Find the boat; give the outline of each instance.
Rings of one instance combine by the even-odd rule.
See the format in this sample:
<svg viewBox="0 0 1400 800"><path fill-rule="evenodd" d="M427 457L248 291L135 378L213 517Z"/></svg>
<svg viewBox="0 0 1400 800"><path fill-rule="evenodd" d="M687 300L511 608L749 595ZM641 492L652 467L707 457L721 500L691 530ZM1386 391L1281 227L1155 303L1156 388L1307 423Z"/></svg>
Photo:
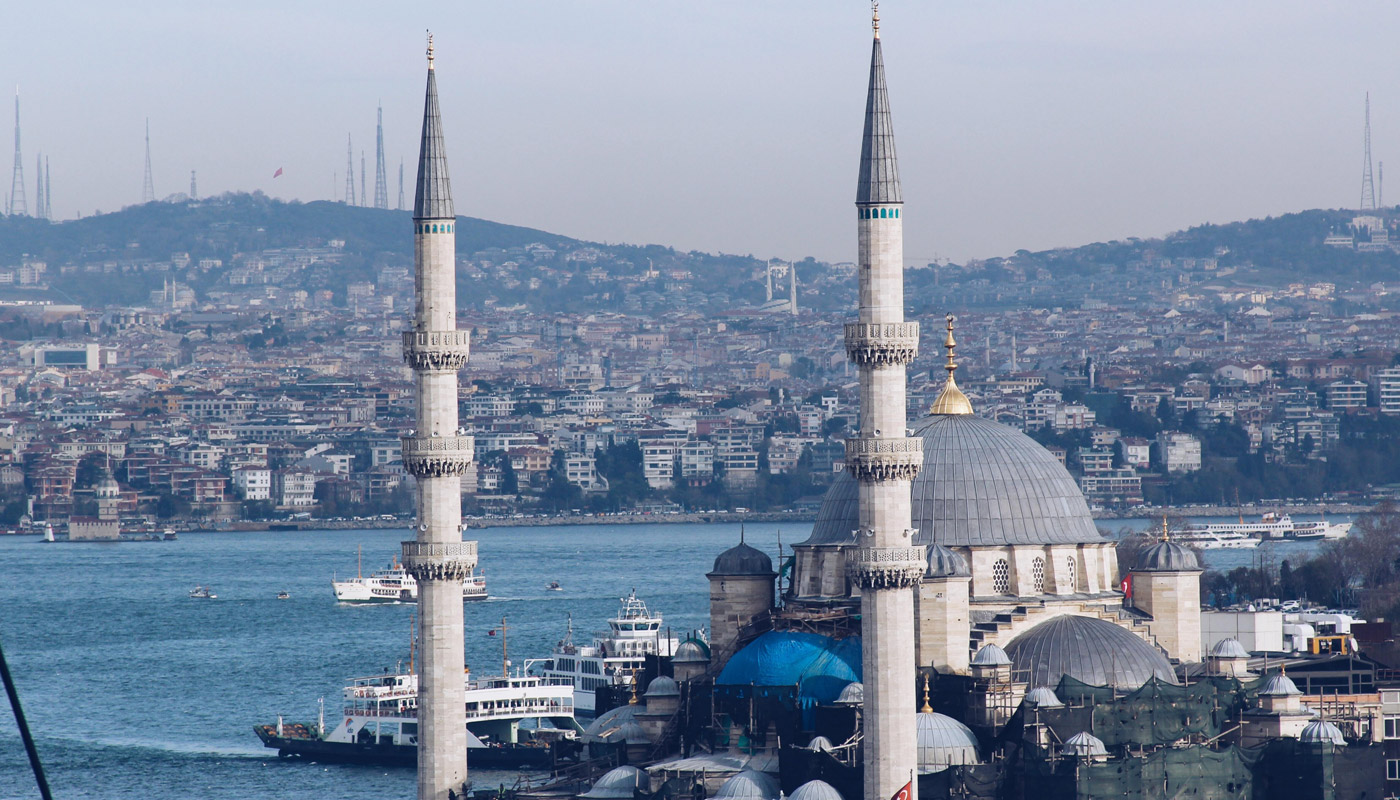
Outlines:
<svg viewBox="0 0 1400 800"><path fill-rule="evenodd" d="M1349 534L1351 523L1329 523L1325 518L1314 521L1294 522L1289 515L1267 512L1255 521L1247 521L1241 516L1238 522L1217 522L1188 526L1177 538L1207 549L1214 547L1252 547L1260 540L1298 539L1302 540L1344 538ZM1243 543L1242 538L1252 539L1255 544Z"/></svg>
<svg viewBox="0 0 1400 800"><path fill-rule="evenodd" d="M418 596L416 581L397 560L396 555L384 570L373 571L370 576L363 576L357 562L357 578L342 581L333 579L332 586L337 602L356 604L375 603L416 603ZM485 600L487 596L485 577L474 572L463 581L463 601Z"/></svg>
<svg viewBox="0 0 1400 800"><path fill-rule="evenodd" d="M631 687L635 674L643 669L646 657L650 655L672 656L680 641L662 629L663 616L650 612L634 590L621 600L621 606L616 616L608 621L609 627L607 634L597 637L591 645L576 645L573 641L572 620L570 616L566 637L558 642L550 658L539 662L537 673L548 680L566 682L574 688L574 707L580 715L593 716L596 708L596 691L603 686Z"/></svg>
<svg viewBox="0 0 1400 800"><path fill-rule="evenodd" d="M290 592L283 590L285 591L279 591L275 597L280 600L290 599Z"/></svg>
<svg viewBox="0 0 1400 800"><path fill-rule="evenodd" d="M562 587L559 581L556 580L551 582L547 585L546 589L550 591L562 591Z"/></svg>
<svg viewBox="0 0 1400 800"><path fill-rule="evenodd" d="M1173 539L1178 542L1185 543L1200 549L1236 549L1257 548L1262 540L1237 532L1213 532L1202 530L1187 529L1174 535Z"/></svg>
<svg viewBox="0 0 1400 800"><path fill-rule="evenodd" d="M193 599L217 599L217 595L213 592L211 587L203 586L197 586L189 592L189 597Z"/></svg>
<svg viewBox="0 0 1400 800"><path fill-rule="evenodd" d="M167 528L163 530L162 539L166 541L173 541L178 539L176 531L172 528Z"/></svg>

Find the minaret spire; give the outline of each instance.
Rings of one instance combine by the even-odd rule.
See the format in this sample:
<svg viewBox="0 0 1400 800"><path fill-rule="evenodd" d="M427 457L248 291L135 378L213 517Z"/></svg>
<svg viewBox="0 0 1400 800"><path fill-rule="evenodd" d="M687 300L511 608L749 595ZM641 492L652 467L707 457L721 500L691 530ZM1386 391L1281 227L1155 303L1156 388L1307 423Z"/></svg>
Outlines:
<svg viewBox="0 0 1400 800"><path fill-rule="evenodd" d="M418 219L450 219L455 217L448 170L435 75L433 38L429 33L427 51L428 71L419 165L414 210L414 217Z"/></svg>
<svg viewBox="0 0 1400 800"><path fill-rule="evenodd" d="M857 203L901 203L902 199L898 173L892 121L886 84L881 42L878 35L878 11L875 16L875 37L873 42L857 197Z"/></svg>

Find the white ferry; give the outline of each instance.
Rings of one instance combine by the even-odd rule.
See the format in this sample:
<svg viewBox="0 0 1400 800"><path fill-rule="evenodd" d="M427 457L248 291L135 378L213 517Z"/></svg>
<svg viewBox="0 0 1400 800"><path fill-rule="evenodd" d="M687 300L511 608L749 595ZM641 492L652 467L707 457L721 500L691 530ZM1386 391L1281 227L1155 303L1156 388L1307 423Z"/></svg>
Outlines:
<svg viewBox="0 0 1400 800"><path fill-rule="evenodd" d="M1256 521L1245 521L1242 516L1238 522L1214 523L1190 526L1177 537L1204 549L1236 547L1257 547L1259 540L1345 538L1351 527L1351 523L1330 523L1325 519L1314 521L1294 522L1288 514L1278 515L1269 511Z"/></svg>
<svg viewBox="0 0 1400 800"><path fill-rule="evenodd" d="M1200 529L1188 529L1173 535L1173 540L1191 545L1201 549L1234 549L1257 548L1262 540L1239 532L1217 532Z"/></svg>
<svg viewBox="0 0 1400 800"><path fill-rule="evenodd" d="M367 577L362 575L358 566L356 579L332 580L332 586L337 601L344 603L416 603L418 594L416 581L397 560L396 555L386 569L373 572ZM467 577L463 584L463 601L486 600L487 594L484 575L473 574Z"/></svg>
<svg viewBox="0 0 1400 800"><path fill-rule="evenodd" d="M578 713L592 716L595 711L595 691L605 685L631 687L635 673L642 671L647 655L673 656L679 643L677 638L662 630L662 616L651 613L633 590L622 602L617 616L609 620L608 634L595 638L593 645L577 645L573 643L572 620L565 638L556 645L551 658L540 662L537 673L551 682L563 682L573 687L575 707Z"/></svg>

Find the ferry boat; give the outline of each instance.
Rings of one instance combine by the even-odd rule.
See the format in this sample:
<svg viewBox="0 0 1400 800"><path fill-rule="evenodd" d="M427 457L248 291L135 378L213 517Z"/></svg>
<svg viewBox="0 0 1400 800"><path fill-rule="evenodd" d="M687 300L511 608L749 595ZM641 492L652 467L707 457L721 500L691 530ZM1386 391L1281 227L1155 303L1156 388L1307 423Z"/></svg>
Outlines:
<svg viewBox="0 0 1400 800"><path fill-rule="evenodd" d="M1179 535L1180 539L1205 549L1225 547L1256 547L1259 540L1345 538L1351 527L1351 523L1330 523L1325 519L1314 521L1294 522L1288 514L1264 513L1258 521L1245 521L1242 516L1238 522L1211 523L1189 526Z"/></svg>
<svg viewBox="0 0 1400 800"><path fill-rule="evenodd" d="M677 638L662 630L662 616L650 612L634 590L621 600L621 606L616 616L608 621L609 627L607 634L596 638L591 646L574 644L571 618L565 638L557 644L550 658L541 662L538 667L538 674L551 681L564 682L573 687L575 709L582 715L592 716L596 710L595 695L597 689L606 685L631 687L635 673L641 670L648 655L673 656L679 643Z"/></svg>
<svg viewBox="0 0 1400 800"><path fill-rule="evenodd" d="M386 569L373 572L367 577L362 575L357 565L357 578L342 581L333 579L332 586L337 602L357 604L366 603L416 603L418 594L416 581L397 560L395 555ZM463 582L463 601L485 600L487 595L484 575L472 573Z"/></svg>
<svg viewBox="0 0 1400 800"><path fill-rule="evenodd" d="M1186 543L1201 549L1234 549L1257 548L1262 540L1248 535L1244 533L1225 531L1220 532L1189 528L1174 535L1173 539L1179 542Z"/></svg>

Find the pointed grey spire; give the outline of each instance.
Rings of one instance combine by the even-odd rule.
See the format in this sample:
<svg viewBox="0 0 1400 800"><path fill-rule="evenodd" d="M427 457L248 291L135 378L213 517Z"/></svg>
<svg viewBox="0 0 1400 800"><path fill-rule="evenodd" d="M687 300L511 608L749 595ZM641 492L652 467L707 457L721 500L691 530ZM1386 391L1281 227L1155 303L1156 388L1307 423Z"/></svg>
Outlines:
<svg viewBox="0 0 1400 800"><path fill-rule="evenodd" d="M414 210L414 219L450 219L455 217L435 77L430 49L424 114Z"/></svg>
<svg viewBox="0 0 1400 800"><path fill-rule="evenodd" d="M898 174L894 138L880 40L877 32L873 46L857 196L857 204L878 204L903 203Z"/></svg>

